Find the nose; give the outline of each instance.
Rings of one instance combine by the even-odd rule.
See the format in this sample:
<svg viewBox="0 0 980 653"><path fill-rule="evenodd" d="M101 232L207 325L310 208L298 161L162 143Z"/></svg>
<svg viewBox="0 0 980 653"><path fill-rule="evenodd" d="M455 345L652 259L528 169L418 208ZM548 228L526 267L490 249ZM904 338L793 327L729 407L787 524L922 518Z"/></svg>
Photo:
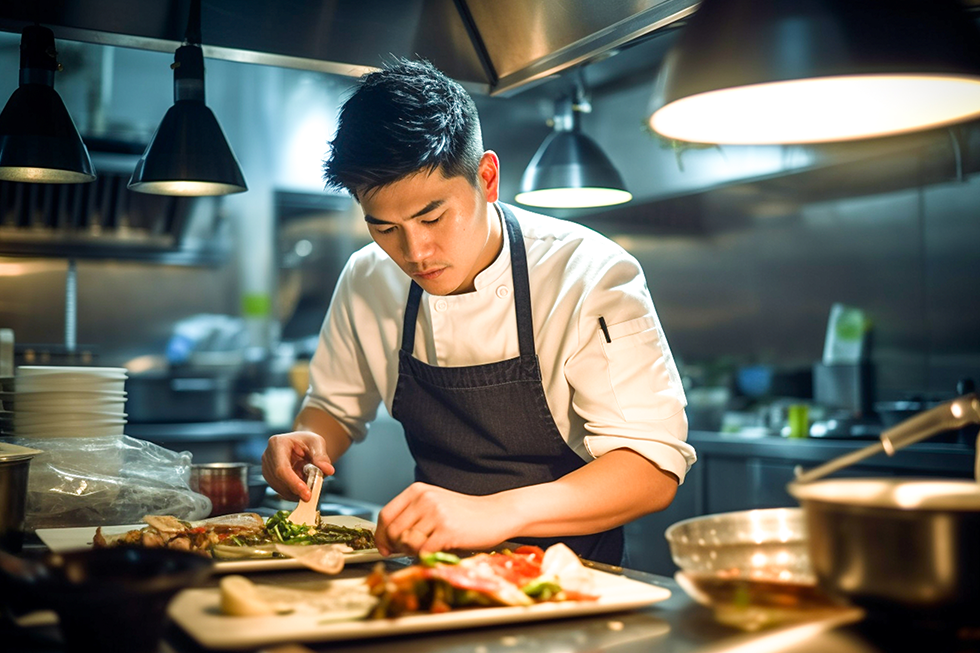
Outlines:
<svg viewBox="0 0 980 653"><path fill-rule="evenodd" d="M405 229L403 233L402 246L402 250L404 258L407 262L418 263L430 258L433 251L432 237L420 229Z"/></svg>

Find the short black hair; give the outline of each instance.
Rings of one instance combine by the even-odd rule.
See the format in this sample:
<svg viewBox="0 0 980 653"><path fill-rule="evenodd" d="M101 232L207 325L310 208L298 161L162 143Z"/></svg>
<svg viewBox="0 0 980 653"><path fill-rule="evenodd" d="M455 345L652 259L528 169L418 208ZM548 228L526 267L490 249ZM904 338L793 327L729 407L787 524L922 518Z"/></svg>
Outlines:
<svg viewBox="0 0 980 653"><path fill-rule="evenodd" d="M418 172L433 172L439 168L446 178L462 176L475 186L483 150L482 136L477 109L471 97L460 84L452 80L425 60L396 59L380 70L361 76L354 92L342 107L337 132L324 165L324 179L328 188L346 189L356 198Z"/></svg>

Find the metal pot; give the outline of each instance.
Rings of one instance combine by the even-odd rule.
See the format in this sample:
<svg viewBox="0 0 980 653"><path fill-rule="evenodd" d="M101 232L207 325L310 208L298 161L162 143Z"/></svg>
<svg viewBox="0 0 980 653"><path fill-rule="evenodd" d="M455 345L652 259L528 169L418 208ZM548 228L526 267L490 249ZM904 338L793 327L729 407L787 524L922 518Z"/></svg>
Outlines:
<svg viewBox="0 0 980 653"><path fill-rule="evenodd" d="M819 586L834 597L842 597L866 609L870 615L940 626L980 626L980 485L975 480L850 478L814 481L879 451L891 452L945 430L980 422L980 397L973 393L924 412L884 432L879 443L829 462L801 476L786 489L803 507L810 539L810 560Z"/></svg>
<svg viewBox="0 0 980 653"><path fill-rule="evenodd" d="M843 598L876 614L961 625L980 625L980 484L967 480L883 479L832 479L809 484L794 484L788 489L804 508L810 540L810 561L818 583L830 595Z"/></svg>
<svg viewBox="0 0 980 653"><path fill-rule="evenodd" d="M21 551L24 534L26 498L27 496L29 468L32 458L42 452L30 448L0 442L0 549L15 553Z"/></svg>

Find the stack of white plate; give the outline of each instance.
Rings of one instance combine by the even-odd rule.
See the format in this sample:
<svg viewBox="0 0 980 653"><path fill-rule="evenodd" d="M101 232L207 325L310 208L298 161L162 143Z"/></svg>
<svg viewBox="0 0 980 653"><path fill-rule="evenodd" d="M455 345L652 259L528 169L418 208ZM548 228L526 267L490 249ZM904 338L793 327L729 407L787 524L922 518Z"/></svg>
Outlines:
<svg viewBox="0 0 980 653"><path fill-rule="evenodd" d="M21 366L16 369L16 376L0 380L0 431L5 435L33 438L66 437L97 437L122 435L126 424L125 401L126 397L125 384L127 372L125 368L49 366Z"/></svg>

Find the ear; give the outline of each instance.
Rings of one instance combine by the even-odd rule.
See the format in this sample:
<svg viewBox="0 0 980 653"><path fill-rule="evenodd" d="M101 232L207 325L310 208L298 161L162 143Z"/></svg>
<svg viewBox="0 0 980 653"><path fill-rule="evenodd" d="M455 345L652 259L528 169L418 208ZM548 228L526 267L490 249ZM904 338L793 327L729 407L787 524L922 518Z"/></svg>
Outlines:
<svg viewBox="0 0 980 653"><path fill-rule="evenodd" d="M492 203L497 201L499 197L499 160L496 154L492 151L487 150L483 155L480 162L478 170L478 176L481 188L488 203Z"/></svg>

